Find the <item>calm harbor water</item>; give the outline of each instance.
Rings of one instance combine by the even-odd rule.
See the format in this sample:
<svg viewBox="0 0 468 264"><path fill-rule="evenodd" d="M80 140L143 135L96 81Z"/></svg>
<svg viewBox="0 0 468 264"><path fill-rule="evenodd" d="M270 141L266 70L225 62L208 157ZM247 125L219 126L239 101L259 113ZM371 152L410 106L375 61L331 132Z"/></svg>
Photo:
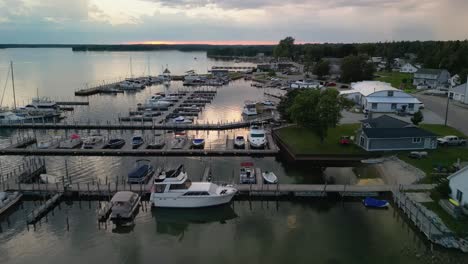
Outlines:
<svg viewBox="0 0 468 264"><path fill-rule="evenodd" d="M385 210L367 210L358 202L333 203L315 200L303 202L247 201L235 201L231 207L225 207L196 210L182 210L160 209L146 210L142 206L133 227L116 227L109 225L98 225L96 221L97 202L80 201L67 204L63 203L38 224L28 230L24 223L25 210L30 209L34 206L33 202L26 202L23 209L19 209L1 221L0 246L0 263L194 263L360 263L364 264L369 263L466 263L466 257L456 252L435 251L431 253L427 244L393 209ZM66 222L67 215L69 219L68 229Z"/></svg>
<svg viewBox="0 0 468 264"><path fill-rule="evenodd" d="M456 252L437 249L431 254L429 244L392 208L385 210L367 210L358 202L328 202L312 200L290 202L282 201L237 201L230 207L201 210L140 210L133 228L115 229L111 226L98 226L96 219L97 202L82 201L69 204L63 203L32 229L26 229L25 216L35 206L35 202L26 202L0 219L0 263L151 263L323 263L331 264L348 263L467 263L468 258ZM148 74L148 60L151 74L157 76L167 64L173 74L181 74L191 69L203 74L214 65L231 65L235 63L209 60L203 52L186 53L175 51L151 52L73 52L69 49L0 49L0 88L3 88L10 59L14 62L18 105L24 105L39 91L39 95L64 100L77 100L72 93L83 86L113 81L130 76L130 56L134 75ZM157 166L173 167L183 162L191 179L198 180L206 166L212 166L215 181L236 181L240 164L244 160L253 160L256 166L275 172L283 183L321 183L323 176L321 170L307 167L302 168L294 167L274 158L197 158L155 157L150 159ZM64 175L66 159L69 173L74 182L111 181L121 180L134 165L137 158L107 157L46 157L48 174ZM78 107L67 115L67 120L113 120L126 115L147 97L155 92L166 91L162 85L145 88L142 92L113 95L98 95L89 97L90 106ZM249 82L239 80L219 88L213 103L207 106L199 117L200 122L223 122L239 120L244 100L264 99L263 90L251 87ZM215 132L199 132L212 146L223 145L227 136L246 134L246 130ZM22 162L23 157L0 157L0 169L3 174ZM6 146L19 134L9 131L0 131L0 147ZM63 131L38 131L36 135L41 139L65 134ZM3 105L12 105L12 94L8 83ZM169 92L184 89L181 82L172 82ZM133 132L113 132L130 139ZM68 232L66 222L67 216L70 222ZM345 174L342 181L348 182ZM75 131L81 134L87 131Z"/></svg>

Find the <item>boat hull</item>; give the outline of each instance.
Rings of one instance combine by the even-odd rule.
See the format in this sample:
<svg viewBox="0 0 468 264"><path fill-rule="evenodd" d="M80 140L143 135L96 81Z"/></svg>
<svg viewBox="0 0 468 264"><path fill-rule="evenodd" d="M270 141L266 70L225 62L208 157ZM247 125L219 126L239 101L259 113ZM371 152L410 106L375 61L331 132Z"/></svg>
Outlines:
<svg viewBox="0 0 468 264"><path fill-rule="evenodd" d="M172 208L196 208L211 207L225 204L230 203L236 193L231 193L226 195L220 196L209 196L205 197L183 196L174 197L164 196L159 196L155 193L152 193L150 199L151 203L153 207Z"/></svg>

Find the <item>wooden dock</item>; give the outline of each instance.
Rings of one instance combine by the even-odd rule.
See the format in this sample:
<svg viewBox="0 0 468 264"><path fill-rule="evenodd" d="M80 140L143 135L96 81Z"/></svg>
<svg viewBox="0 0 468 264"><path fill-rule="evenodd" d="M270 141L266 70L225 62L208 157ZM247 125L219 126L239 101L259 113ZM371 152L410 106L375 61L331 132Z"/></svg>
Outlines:
<svg viewBox="0 0 468 264"><path fill-rule="evenodd" d="M56 193L49 199L43 204L33 210L27 217L27 224L34 224L38 221L51 210L59 203L63 195L63 193Z"/></svg>
<svg viewBox="0 0 468 264"><path fill-rule="evenodd" d="M220 123L188 124L175 124L167 123L161 124L154 122L149 124L147 123L117 123L108 121L108 122L84 122L80 123L76 122L49 123L45 122L25 123L20 123L0 124L0 129L32 129L55 130L65 129L82 130L92 129L113 130L172 130L176 129L185 130L226 130L250 127L251 125L264 123L270 121L273 117L264 117L246 121ZM161 114L160 118L165 118L165 116Z"/></svg>
<svg viewBox="0 0 468 264"><path fill-rule="evenodd" d="M177 149L100 149L19 149L8 148L0 150L0 155L15 156L181 156L230 156L253 156L257 157L276 156L280 151L276 149L230 149L187 149L183 148Z"/></svg>
<svg viewBox="0 0 468 264"><path fill-rule="evenodd" d="M113 89L115 89L118 85L120 82L121 81L118 82L110 83L87 88L76 91L75 92L75 96L88 96L103 93L107 93Z"/></svg>
<svg viewBox="0 0 468 264"><path fill-rule="evenodd" d="M66 106L81 105L89 105L89 101L57 101L56 104L62 106L62 105Z"/></svg>
<svg viewBox="0 0 468 264"><path fill-rule="evenodd" d="M238 195L251 197L260 196L265 196L310 197L314 197L327 196L327 194L337 194L341 196L350 196L365 197L371 195L383 193L389 193L396 189L408 191L428 191L434 188L434 185L426 184L402 185L403 186L389 185L321 185L299 184L265 184L241 184L234 187L238 189ZM15 184L6 190L17 191L27 195L54 195L57 193L67 193L72 196L83 197L96 197L107 198L119 191L132 191L144 196L151 193L153 179L146 184L129 184L125 181L103 183L98 182L82 184L76 183L65 185L57 183L55 184L34 183L36 184Z"/></svg>

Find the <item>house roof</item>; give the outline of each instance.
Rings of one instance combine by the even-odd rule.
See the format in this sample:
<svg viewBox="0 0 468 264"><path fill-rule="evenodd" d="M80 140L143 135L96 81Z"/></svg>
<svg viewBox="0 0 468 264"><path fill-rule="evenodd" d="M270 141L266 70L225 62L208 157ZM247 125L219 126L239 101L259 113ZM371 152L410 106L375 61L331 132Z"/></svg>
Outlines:
<svg viewBox="0 0 468 264"><path fill-rule="evenodd" d="M346 94L359 93L363 95L363 96L367 96L373 93L380 91L393 90L398 90L390 85L392 84L390 84L385 82L375 81L361 81L363 82L359 82L351 83L352 90L344 91L340 92L340 94Z"/></svg>
<svg viewBox="0 0 468 264"><path fill-rule="evenodd" d="M423 68L419 69L416 73L416 74L420 74L435 75L439 76L444 70L442 69L432 69L426 68Z"/></svg>
<svg viewBox="0 0 468 264"><path fill-rule="evenodd" d="M411 124L409 123L404 121L387 115L382 115L382 116L375 118L362 120L361 122L364 123L368 124L371 128L402 128L407 126Z"/></svg>
<svg viewBox="0 0 468 264"><path fill-rule="evenodd" d="M460 175L464 175L464 173L467 173L468 176L468 166L466 166L464 167L458 171L452 174L448 177L449 180Z"/></svg>
<svg viewBox="0 0 468 264"><path fill-rule="evenodd" d="M402 138L425 137L437 137L437 135L423 129L416 127L406 127L404 128L362 128L363 132L367 135L368 138L381 139L398 138Z"/></svg>
<svg viewBox="0 0 468 264"><path fill-rule="evenodd" d="M368 96L367 98L367 102L370 103L393 103L412 104L421 104L421 103L417 98L411 97L393 97L389 96L383 97L378 97Z"/></svg>
<svg viewBox="0 0 468 264"><path fill-rule="evenodd" d="M463 84L456 86L449 90L452 92L459 94L465 94L466 90L467 83Z"/></svg>

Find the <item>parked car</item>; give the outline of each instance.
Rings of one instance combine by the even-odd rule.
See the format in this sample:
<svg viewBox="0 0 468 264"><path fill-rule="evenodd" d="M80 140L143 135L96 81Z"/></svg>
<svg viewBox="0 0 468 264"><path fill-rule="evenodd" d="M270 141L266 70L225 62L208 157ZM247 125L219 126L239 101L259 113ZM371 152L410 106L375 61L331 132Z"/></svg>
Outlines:
<svg viewBox="0 0 468 264"><path fill-rule="evenodd" d="M346 89L350 87L347 85L342 85L341 84L340 88Z"/></svg>
<svg viewBox="0 0 468 264"><path fill-rule="evenodd" d="M428 153L424 151L419 152L417 151L413 151L409 153L408 157L416 159L419 159L427 157Z"/></svg>
<svg viewBox="0 0 468 264"><path fill-rule="evenodd" d="M336 86L336 83L332 82L330 82L326 84L327 87L331 87Z"/></svg>
<svg viewBox="0 0 468 264"><path fill-rule="evenodd" d="M339 141L340 145L349 145L351 144L353 140L352 140L351 136L341 136L340 140Z"/></svg>
<svg viewBox="0 0 468 264"><path fill-rule="evenodd" d="M437 141L439 145L446 146L457 146L466 145L466 139L463 139L456 136L451 135L449 136L445 136L441 138L437 138Z"/></svg>

